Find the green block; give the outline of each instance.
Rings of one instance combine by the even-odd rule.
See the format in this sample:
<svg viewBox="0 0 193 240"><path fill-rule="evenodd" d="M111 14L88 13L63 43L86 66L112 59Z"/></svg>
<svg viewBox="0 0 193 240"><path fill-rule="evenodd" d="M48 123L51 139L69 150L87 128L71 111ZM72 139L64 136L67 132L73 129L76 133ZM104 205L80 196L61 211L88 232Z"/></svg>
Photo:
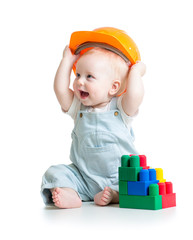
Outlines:
<svg viewBox="0 0 193 240"><path fill-rule="evenodd" d="M127 181L119 181L119 194L126 195L128 195L128 188Z"/></svg>
<svg viewBox="0 0 193 240"><path fill-rule="evenodd" d="M162 209L162 197L161 195L155 196L140 196L122 195L120 193L119 198L119 207L122 208L127 208L140 209L157 210Z"/></svg>
<svg viewBox="0 0 193 240"><path fill-rule="evenodd" d="M132 158L128 155L122 155L121 160L121 167L129 167L130 165L130 158Z"/></svg>
<svg viewBox="0 0 193 240"><path fill-rule="evenodd" d="M158 196L159 194L159 188L158 184L151 184L149 187L149 195L152 196Z"/></svg>
<svg viewBox="0 0 193 240"><path fill-rule="evenodd" d="M140 167L140 160L139 156L135 155L132 155L130 161L130 167Z"/></svg>
<svg viewBox="0 0 193 240"><path fill-rule="evenodd" d="M119 167L119 180L122 181L138 181L139 179L139 173L142 168L143 167Z"/></svg>

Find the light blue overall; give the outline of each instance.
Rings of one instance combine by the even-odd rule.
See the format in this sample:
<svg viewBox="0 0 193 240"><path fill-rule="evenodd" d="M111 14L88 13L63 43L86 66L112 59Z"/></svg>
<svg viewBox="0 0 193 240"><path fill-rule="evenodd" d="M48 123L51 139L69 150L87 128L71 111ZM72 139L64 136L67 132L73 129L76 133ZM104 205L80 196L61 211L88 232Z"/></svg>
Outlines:
<svg viewBox="0 0 193 240"><path fill-rule="evenodd" d="M123 121L120 113L117 107L117 98L113 98L111 102L110 110L106 112L87 112L85 107L83 105L78 113L74 128L72 134L72 141L70 158L73 164L69 165L62 165L51 166L46 172L43 177L41 193L45 203L46 204L52 203L50 189L56 187L67 187L75 190L83 201L90 201L94 199L95 194L96 194L104 189L107 185L118 192L118 167L120 166L121 156L127 154L138 154L133 144L134 138L132 129L129 130L125 125Z"/></svg>

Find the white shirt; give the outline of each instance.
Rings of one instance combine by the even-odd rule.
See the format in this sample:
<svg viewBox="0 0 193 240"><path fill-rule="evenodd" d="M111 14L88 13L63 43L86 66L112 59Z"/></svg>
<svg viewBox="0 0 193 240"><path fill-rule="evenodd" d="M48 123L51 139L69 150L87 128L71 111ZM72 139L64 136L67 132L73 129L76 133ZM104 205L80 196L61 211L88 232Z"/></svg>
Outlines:
<svg viewBox="0 0 193 240"><path fill-rule="evenodd" d="M131 128L131 124L134 118L137 114L134 116L128 116L124 111L122 107L122 101L123 95L119 96L117 102L117 107L121 114L123 121L129 130ZM73 101L68 112L66 112L68 115L72 117L75 122L76 120L76 119L78 111L80 111L81 103L78 98L74 95ZM91 112L102 112L109 111L110 109L110 101L105 107L101 108L96 108L88 107L86 110L86 111Z"/></svg>

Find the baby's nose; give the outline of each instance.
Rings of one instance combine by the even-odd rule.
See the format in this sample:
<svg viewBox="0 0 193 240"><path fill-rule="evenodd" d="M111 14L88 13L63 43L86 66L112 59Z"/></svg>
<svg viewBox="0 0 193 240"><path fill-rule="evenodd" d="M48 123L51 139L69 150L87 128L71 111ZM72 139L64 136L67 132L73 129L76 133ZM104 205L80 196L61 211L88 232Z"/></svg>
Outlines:
<svg viewBox="0 0 193 240"><path fill-rule="evenodd" d="M78 79L78 84L79 86L83 86L84 84L84 80L81 78Z"/></svg>

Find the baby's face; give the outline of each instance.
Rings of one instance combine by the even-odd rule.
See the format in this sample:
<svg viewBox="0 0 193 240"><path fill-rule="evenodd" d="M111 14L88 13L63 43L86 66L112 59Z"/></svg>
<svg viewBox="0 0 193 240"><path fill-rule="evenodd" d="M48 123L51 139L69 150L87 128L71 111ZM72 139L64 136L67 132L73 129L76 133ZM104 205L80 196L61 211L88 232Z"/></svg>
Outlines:
<svg viewBox="0 0 193 240"><path fill-rule="evenodd" d="M113 79L114 78L112 68L109 62L109 58L102 53L99 54L87 54L82 56L78 61L76 67L76 78L73 84L74 92L77 97L81 102L84 106L100 107L105 106L110 100L112 96L110 96L109 91L112 87Z"/></svg>

